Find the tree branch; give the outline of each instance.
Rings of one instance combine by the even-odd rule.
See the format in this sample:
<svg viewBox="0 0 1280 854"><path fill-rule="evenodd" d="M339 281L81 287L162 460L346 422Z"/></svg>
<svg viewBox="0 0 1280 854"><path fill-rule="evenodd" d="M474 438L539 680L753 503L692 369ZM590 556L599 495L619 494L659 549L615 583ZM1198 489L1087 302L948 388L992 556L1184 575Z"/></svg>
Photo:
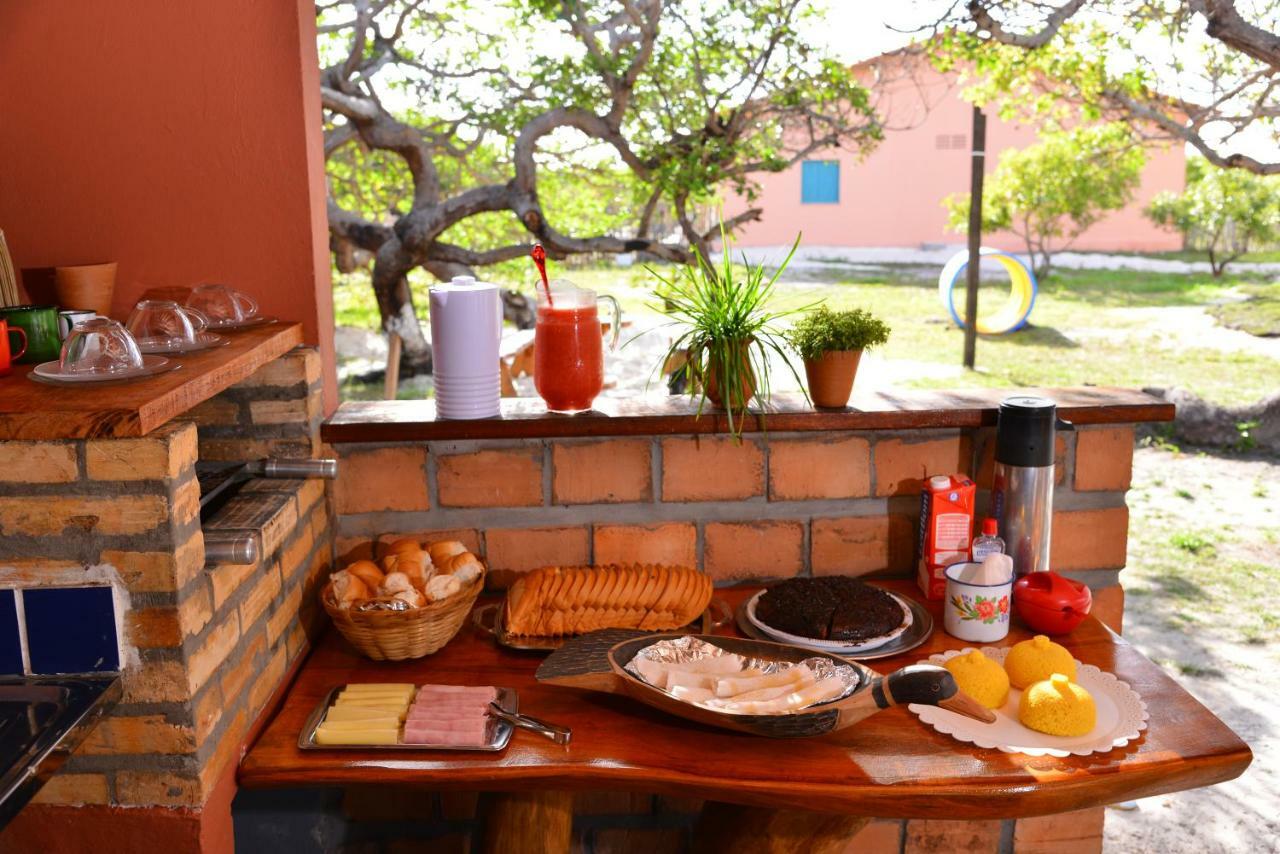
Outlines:
<svg viewBox="0 0 1280 854"><path fill-rule="evenodd" d="M1016 33L1005 29L1002 24L991 15L991 4L985 0L970 0L967 7L970 17L979 28L988 32L995 40L1008 45L1031 49L1038 48L1049 42L1065 22L1078 12L1084 4L1084 0L1071 0L1057 8L1046 17L1043 27L1039 30L1031 33Z"/></svg>
<svg viewBox="0 0 1280 854"><path fill-rule="evenodd" d="M1192 10L1204 16L1207 20L1206 33L1211 37L1275 69L1280 71L1280 35L1269 32L1244 20L1237 10L1234 0L1189 0L1188 4Z"/></svg>

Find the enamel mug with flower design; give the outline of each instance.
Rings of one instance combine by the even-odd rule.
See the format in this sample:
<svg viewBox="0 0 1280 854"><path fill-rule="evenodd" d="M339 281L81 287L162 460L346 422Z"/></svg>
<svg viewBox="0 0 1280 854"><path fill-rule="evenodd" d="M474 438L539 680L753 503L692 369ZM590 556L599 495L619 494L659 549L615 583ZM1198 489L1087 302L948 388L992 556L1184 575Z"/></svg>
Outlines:
<svg viewBox="0 0 1280 854"><path fill-rule="evenodd" d="M1004 638L1008 634L1011 609L1012 575L997 584L967 583L959 579L968 576L975 563L957 563L947 567L945 571L946 586L944 606L944 626L947 633L959 639L977 643L993 642Z"/></svg>

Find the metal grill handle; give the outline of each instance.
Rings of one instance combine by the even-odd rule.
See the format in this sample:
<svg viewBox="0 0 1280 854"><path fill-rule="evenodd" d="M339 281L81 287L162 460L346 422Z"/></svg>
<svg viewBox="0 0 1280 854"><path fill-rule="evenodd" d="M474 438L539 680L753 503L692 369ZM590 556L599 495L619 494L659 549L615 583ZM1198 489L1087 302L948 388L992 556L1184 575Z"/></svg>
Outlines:
<svg viewBox="0 0 1280 854"><path fill-rule="evenodd" d="M204 534L205 546L205 564L254 565L258 560L257 537L249 533L206 530Z"/></svg>
<svg viewBox="0 0 1280 854"><path fill-rule="evenodd" d="M335 459L291 459L269 458L261 461L261 476L268 478L286 479L309 478L336 479L339 462Z"/></svg>

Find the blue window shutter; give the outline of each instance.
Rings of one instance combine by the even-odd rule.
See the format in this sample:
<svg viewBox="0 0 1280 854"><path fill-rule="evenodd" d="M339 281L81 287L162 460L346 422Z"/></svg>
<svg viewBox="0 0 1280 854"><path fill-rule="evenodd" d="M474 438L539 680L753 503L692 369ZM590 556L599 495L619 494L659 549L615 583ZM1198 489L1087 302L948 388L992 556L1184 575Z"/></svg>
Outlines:
<svg viewBox="0 0 1280 854"><path fill-rule="evenodd" d="M808 160L802 162L802 204L839 204L839 162L835 160L822 161Z"/></svg>

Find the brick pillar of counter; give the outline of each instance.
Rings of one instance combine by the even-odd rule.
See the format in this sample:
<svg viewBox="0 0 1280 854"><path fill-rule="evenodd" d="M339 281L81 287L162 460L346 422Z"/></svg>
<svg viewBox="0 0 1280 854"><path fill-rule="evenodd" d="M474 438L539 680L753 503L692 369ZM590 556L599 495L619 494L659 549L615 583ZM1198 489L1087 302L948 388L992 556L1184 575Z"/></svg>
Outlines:
<svg viewBox="0 0 1280 854"><path fill-rule="evenodd" d="M310 458L319 451L320 392L319 357L313 349L298 348L145 438L51 442L0 442L0 589L108 585L116 592L124 698L0 837L0 851L231 851L230 809L235 767L250 734L319 625L315 588L328 573L332 552L332 517L325 481L257 481L246 488L272 492L273 515L261 526L262 554L254 566L205 565L196 459L249 459L268 455Z"/></svg>
<svg viewBox="0 0 1280 854"><path fill-rule="evenodd" d="M536 566L623 562L675 562L699 567L721 585L809 575L911 576L920 491L927 474L969 472L979 484L979 513L988 506L994 454L994 428L775 434L745 437L740 445L723 436L678 436L596 439L546 439L335 445L342 469L335 493L338 562L369 554L371 540L408 536L460 539L488 561L491 583L500 587ZM1125 566L1128 518L1125 495L1130 479L1134 433L1132 425L1083 426L1058 438L1052 557L1055 568L1091 584L1097 616L1118 631L1124 611L1119 571ZM849 851L1097 851L1101 844L1101 809L1018 822L878 821L866 827ZM652 854L683 849L696 804L663 798L636 810L578 816L578 840L586 851L644 850Z"/></svg>

